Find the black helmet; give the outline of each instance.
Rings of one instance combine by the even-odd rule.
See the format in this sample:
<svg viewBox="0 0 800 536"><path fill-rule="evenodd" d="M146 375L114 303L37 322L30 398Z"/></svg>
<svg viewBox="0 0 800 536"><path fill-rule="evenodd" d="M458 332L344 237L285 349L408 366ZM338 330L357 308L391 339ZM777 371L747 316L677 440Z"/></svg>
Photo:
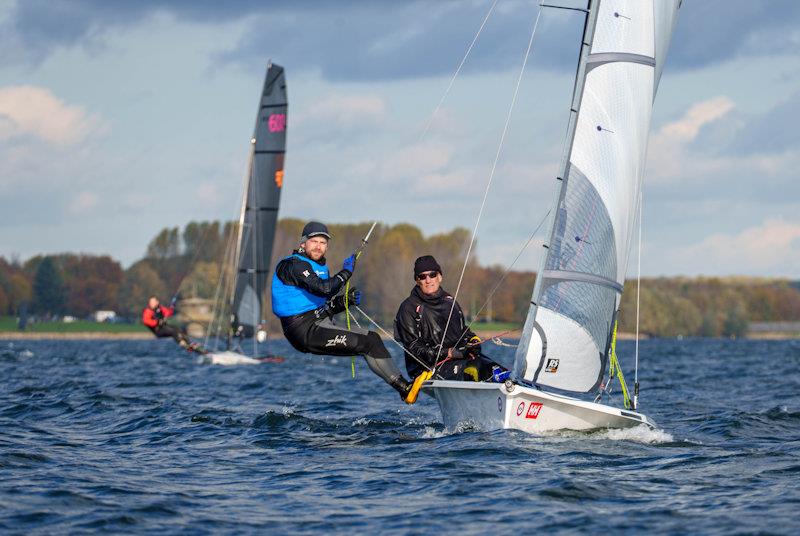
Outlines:
<svg viewBox="0 0 800 536"><path fill-rule="evenodd" d="M331 239L331 235L329 234L328 229L326 225L322 223L314 221L311 221L304 226L302 233L301 242L304 242L308 239L315 236L323 236L328 239Z"/></svg>

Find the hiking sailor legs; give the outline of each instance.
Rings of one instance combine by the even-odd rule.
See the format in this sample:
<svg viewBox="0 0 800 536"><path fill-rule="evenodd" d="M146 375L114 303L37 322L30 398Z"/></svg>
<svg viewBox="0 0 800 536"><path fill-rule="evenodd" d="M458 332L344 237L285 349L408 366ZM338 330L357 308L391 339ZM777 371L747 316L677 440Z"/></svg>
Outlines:
<svg viewBox="0 0 800 536"><path fill-rule="evenodd" d="M174 316L175 312L174 305L167 306L160 304L159 299L155 296L151 296L148 301L148 305L143 309L142 316L142 323L151 330L157 338L164 338L169 337L174 339L181 347L191 351L196 351L200 352L202 350L198 344L190 341L186 333L182 330L167 323L167 318ZM174 304L175 298L172 299Z"/></svg>
<svg viewBox="0 0 800 536"><path fill-rule="evenodd" d="M402 394L406 391L407 383L398 369L377 333L357 328L347 329L338 325L324 312L320 318L314 310L307 313L287 318L282 318L281 322L285 336L295 349L302 352L323 355L345 356L362 355L373 372Z"/></svg>
<svg viewBox="0 0 800 536"><path fill-rule="evenodd" d="M410 386L394 363L380 338L376 333L358 329L348 329L334 324L333 317L344 310L344 295L338 295L352 275L356 260L353 254L344 261L342 270L331 276L324 256L330 236L326 226L317 222L310 222L303 230L300 246L293 254L281 260L275 268L272 283L272 301L273 313L280 318L285 336L298 352L332 356L363 355L371 370L404 396ZM360 300L360 293L352 288L347 298L356 305Z"/></svg>

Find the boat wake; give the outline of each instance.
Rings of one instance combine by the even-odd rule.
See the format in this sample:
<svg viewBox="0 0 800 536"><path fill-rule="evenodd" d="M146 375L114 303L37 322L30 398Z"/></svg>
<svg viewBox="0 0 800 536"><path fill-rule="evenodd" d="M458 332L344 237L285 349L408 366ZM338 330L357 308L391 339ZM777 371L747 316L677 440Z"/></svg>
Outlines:
<svg viewBox="0 0 800 536"><path fill-rule="evenodd" d="M625 429L609 429L596 432L590 435L594 437L616 441L631 441L646 444L653 444L674 443L674 437L669 433L661 429L654 429L644 425Z"/></svg>

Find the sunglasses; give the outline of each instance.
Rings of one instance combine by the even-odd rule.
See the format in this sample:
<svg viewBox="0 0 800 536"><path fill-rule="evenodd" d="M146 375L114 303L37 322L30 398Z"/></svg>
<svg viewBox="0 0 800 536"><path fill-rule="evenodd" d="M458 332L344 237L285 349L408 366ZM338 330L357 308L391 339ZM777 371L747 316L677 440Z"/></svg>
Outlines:
<svg viewBox="0 0 800 536"><path fill-rule="evenodd" d="M416 278L418 281L422 281L428 279L434 279L439 275L439 271L430 271L432 272L427 272L419 274Z"/></svg>

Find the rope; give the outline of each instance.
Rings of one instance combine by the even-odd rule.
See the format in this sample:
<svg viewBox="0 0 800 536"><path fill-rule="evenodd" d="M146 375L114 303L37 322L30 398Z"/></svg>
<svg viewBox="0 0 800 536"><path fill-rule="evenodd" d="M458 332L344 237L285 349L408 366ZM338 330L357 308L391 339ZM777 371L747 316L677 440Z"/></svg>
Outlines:
<svg viewBox="0 0 800 536"><path fill-rule="evenodd" d="M494 0L489 10L486 14L478 30L466 51L460 63L452 76L446 89L439 102L432 113L418 141L419 143L424 139L428 132L436 115L446 99L455 81L467 59L471 51L496 5L499 0Z"/></svg>
<svg viewBox="0 0 800 536"><path fill-rule="evenodd" d="M412 353L390 333L386 330L359 307L355 305L355 309L359 312L379 330L386 337L392 340L403 352L411 357L426 370L434 373L434 369Z"/></svg>
<svg viewBox="0 0 800 536"><path fill-rule="evenodd" d="M542 10L539 9L535 20L522 65L520 69L512 99L507 115L501 137L488 179L483 198L469 244L449 313L448 317L439 347L438 352L440 354L443 348L444 342L458 296L465 272L475 240L476 235L485 206L505 140L516 101L524 72L532 47Z"/></svg>
<svg viewBox="0 0 800 536"><path fill-rule="evenodd" d="M615 321L610 352L610 365L609 378L607 387L609 388L608 392L610 393L610 386L615 374L618 378L623 396L624 406L627 409L631 409L632 405L631 400L623 374L622 370L620 366L616 352L617 326L617 322Z"/></svg>
<svg viewBox="0 0 800 536"><path fill-rule="evenodd" d="M495 345L503 347L518 347L518 345L507 343L503 341L498 337L500 336L495 336L490 339Z"/></svg>

